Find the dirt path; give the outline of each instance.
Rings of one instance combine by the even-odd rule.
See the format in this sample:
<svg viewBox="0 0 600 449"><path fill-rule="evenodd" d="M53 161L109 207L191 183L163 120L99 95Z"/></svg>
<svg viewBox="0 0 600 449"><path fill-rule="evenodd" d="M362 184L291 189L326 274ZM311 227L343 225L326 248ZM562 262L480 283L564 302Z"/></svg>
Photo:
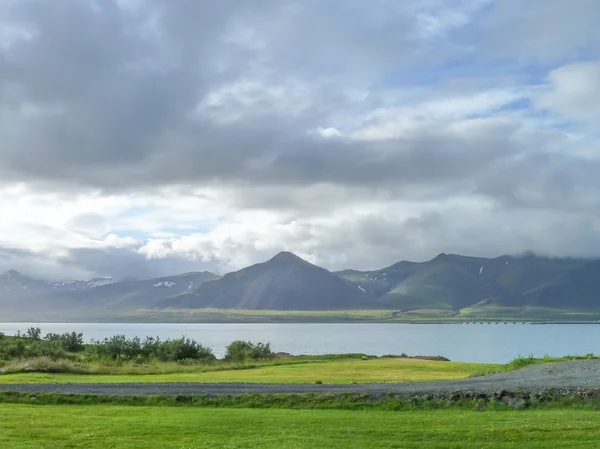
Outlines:
<svg viewBox="0 0 600 449"><path fill-rule="evenodd" d="M320 394L352 392L357 393L383 394L388 393L442 393L458 391L467 391L489 393L500 390L509 390L521 389L531 391L542 391L550 388L565 389L600 389L600 360L579 360L539 365L513 372L453 381L367 384L269 384L247 383L130 383L108 384L22 384L16 385L0 384L0 391L39 392L49 392L69 394L89 394L126 396L131 395L210 395L214 396L225 395L283 393L316 393Z"/></svg>

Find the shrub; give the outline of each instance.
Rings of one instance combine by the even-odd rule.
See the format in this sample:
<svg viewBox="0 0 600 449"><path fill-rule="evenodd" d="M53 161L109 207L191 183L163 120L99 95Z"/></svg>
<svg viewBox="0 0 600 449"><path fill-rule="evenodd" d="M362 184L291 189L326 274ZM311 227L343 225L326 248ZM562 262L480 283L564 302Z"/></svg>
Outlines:
<svg viewBox="0 0 600 449"><path fill-rule="evenodd" d="M41 329L38 327L30 327L26 332L25 336L28 338L31 338L36 340L40 340L41 338Z"/></svg>
<svg viewBox="0 0 600 449"><path fill-rule="evenodd" d="M59 334L55 333L49 333L45 335L43 339L47 342L53 343L58 342L66 352L81 352L84 348L83 334L81 333L72 332L70 333Z"/></svg>
<svg viewBox="0 0 600 449"><path fill-rule="evenodd" d="M225 360L232 361L240 361L251 360L258 361L273 358L274 354L270 347L270 343L262 343L260 342L255 344L249 341L236 340L227 346Z"/></svg>
<svg viewBox="0 0 600 449"><path fill-rule="evenodd" d="M92 340L92 344L87 346L86 350L87 358L94 360L105 360L118 361L134 360L138 363L152 359L158 359L162 361L178 361L187 359L200 360L214 360L215 356L210 349L191 339L183 337L179 339L161 341L159 338L147 337L143 342L137 337L129 339L123 335L117 335L103 340Z"/></svg>
<svg viewBox="0 0 600 449"><path fill-rule="evenodd" d="M60 338L60 334L54 333L47 333L44 337L43 339L46 341L52 342L53 341L58 341Z"/></svg>
<svg viewBox="0 0 600 449"><path fill-rule="evenodd" d="M81 352L84 348L83 333L78 333L74 332L69 333L65 333L59 336L59 341L64 349L69 352Z"/></svg>
<svg viewBox="0 0 600 449"><path fill-rule="evenodd" d="M26 354L27 357L47 357L51 359L59 359L67 357L66 351L60 342L56 341L50 343L40 344L30 347Z"/></svg>
<svg viewBox="0 0 600 449"><path fill-rule="evenodd" d="M96 359L108 359L116 361L121 360L130 360L142 353L140 340L137 336L130 340L124 335L119 334L111 337L108 337L103 340L92 340L92 345L88 347L88 355Z"/></svg>
<svg viewBox="0 0 600 449"><path fill-rule="evenodd" d="M3 332L0 332L0 340L4 339L5 335Z"/></svg>
<svg viewBox="0 0 600 449"><path fill-rule="evenodd" d="M8 341L0 346L0 358L2 359L9 360L13 358L25 356L26 350L25 344L23 340L11 340L13 341Z"/></svg>
<svg viewBox="0 0 600 449"><path fill-rule="evenodd" d="M147 359L153 358L157 358L160 351L161 345L163 344L159 337L146 337L142 344L142 351L141 355Z"/></svg>
<svg viewBox="0 0 600 449"><path fill-rule="evenodd" d="M172 340L167 340L160 345L159 359L167 361L179 361L188 359L201 360L214 360L215 356L210 349L203 346L197 342L186 337L181 337L183 338Z"/></svg>

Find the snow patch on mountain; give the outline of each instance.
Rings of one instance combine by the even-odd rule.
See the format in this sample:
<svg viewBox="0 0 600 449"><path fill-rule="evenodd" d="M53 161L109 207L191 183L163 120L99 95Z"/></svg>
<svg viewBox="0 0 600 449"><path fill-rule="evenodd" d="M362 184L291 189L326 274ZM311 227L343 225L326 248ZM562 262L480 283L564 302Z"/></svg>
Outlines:
<svg viewBox="0 0 600 449"><path fill-rule="evenodd" d="M111 284L116 281L111 278L97 278L85 280L50 281L38 280L22 274L14 270L9 270L4 275L0 275L0 289L7 291L23 290L32 292L67 291L75 291L86 290L105 285Z"/></svg>
<svg viewBox="0 0 600 449"><path fill-rule="evenodd" d="M170 288L176 285L176 283L171 281L162 281L152 285L155 287L159 287L164 286L168 288Z"/></svg>

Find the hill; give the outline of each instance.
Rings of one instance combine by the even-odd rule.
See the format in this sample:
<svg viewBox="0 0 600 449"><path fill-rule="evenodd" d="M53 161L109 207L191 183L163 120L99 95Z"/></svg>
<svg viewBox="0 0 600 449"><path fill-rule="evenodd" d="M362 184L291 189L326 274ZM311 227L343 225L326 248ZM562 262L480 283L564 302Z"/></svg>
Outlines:
<svg viewBox="0 0 600 449"><path fill-rule="evenodd" d="M157 307L168 308L210 308L261 310L318 310L365 309L381 307L372 297L360 289L357 285L347 281L288 252L282 252L266 262L257 264L226 275L217 280L204 283L193 291L175 298L170 298L159 302Z"/></svg>
<svg viewBox="0 0 600 449"><path fill-rule="evenodd" d="M402 261L385 269L361 273L354 270L341 271L335 274L357 284L379 300L386 307L403 310L426 309L438 309L457 310L476 305L491 305L505 307L540 307L600 310L600 260L542 257L531 254L516 257L507 255L491 259L448 254L441 254L429 261L418 263Z"/></svg>

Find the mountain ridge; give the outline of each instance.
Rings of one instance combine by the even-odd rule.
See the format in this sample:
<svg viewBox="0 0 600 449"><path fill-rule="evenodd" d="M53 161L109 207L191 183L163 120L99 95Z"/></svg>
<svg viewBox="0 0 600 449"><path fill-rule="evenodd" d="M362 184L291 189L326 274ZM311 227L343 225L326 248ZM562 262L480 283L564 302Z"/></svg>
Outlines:
<svg viewBox="0 0 600 449"><path fill-rule="evenodd" d="M15 312L27 317L30 310L45 316L67 316L75 312L84 316L110 312L118 315L138 310L178 310L207 308L253 310L330 310L373 309L394 310L400 313L423 310L438 310L458 314L465 310L487 310L552 308L579 311L600 311L600 258L551 258L528 253L516 256L506 255L490 258L441 253L430 260L421 262L401 261L378 270L363 271L352 269L332 272L311 263L290 252L283 251L266 261L220 276L207 272L194 272L139 281L99 278L86 281L40 281L12 270L0 275L0 302L6 315Z"/></svg>

